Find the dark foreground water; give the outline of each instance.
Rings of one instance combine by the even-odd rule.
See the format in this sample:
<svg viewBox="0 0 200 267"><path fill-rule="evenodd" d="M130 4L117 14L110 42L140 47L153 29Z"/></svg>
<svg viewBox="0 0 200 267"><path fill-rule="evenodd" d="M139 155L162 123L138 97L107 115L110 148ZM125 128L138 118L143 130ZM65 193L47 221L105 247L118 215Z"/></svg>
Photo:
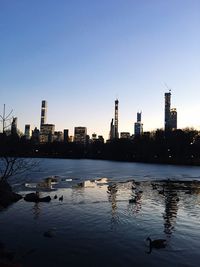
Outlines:
<svg viewBox="0 0 200 267"><path fill-rule="evenodd" d="M184 266L199 266L200 256L200 167L156 165L85 160L69 160L41 159L40 164L40 169L24 176L13 178L11 182L16 190L24 195L36 190L35 186L46 177L57 175L57 183L50 188L47 187L40 189L41 196L51 195L52 199L50 203L31 203L21 200L8 208L0 211L0 242L4 243L7 249L15 252L14 262L26 267L46 266L50 267L67 266ZM147 240L148 235L153 239L163 238L167 240L167 248L157 249L152 249L151 254ZM50 233L51 237L44 237L45 232ZM59 201L59 196L63 196L63 201ZM134 203L129 203L130 199ZM54 199L55 194L58 198Z"/></svg>

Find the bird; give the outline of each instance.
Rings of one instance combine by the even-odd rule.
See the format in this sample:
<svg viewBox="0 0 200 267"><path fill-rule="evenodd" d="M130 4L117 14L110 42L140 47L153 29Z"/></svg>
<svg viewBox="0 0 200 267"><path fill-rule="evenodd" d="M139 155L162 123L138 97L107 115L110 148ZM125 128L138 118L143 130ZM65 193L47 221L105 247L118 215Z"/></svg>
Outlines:
<svg viewBox="0 0 200 267"><path fill-rule="evenodd" d="M151 238L149 237L145 240L149 241L150 252L152 248L160 249L161 248L165 248L167 244L166 241L167 243L166 239L159 239L151 240Z"/></svg>
<svg viewBox="0 0 200 267"><path fill-rule="evenodd" d="M57 199L57 195L56 196L55 194L54 199Z"/></svg>
<svg viewBox="0 0 200 267"><path fill-rule="evenodd" d="M63 194L60 198L59 196L59 201L63 201Z"/></svg>
<svg viewBox="0 0 200 267"><path fill-rule="evenodd" d="M136 196L135 198L129 199L129 203L137 203L137 201Z"/></svg>

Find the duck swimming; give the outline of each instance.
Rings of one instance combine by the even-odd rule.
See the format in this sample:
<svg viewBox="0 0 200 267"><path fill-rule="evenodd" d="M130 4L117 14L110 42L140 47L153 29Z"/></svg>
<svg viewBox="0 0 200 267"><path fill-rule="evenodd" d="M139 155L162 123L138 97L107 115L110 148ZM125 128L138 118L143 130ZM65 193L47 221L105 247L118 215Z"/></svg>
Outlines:
<svg viewBox="0 0 200 267"><path fill-rule="evenodd" d="M159 249L161 248L165 248L167 244L166 241L167 243L166 239L159 239L151 240L151 238L149 237L145 240L149 241L150 250L153 248Z"/></svg>

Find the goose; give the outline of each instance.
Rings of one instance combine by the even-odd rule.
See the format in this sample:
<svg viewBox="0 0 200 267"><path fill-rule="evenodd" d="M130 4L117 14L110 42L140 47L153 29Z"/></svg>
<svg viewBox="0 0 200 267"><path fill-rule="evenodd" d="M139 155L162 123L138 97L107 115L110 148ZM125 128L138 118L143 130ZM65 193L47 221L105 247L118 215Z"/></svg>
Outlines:
<svg viewBox="0 0 200 267"><path fill-rule="evenodd" d="M137 203L137 201L136 196L135 198L129 199L129 203Z"/></svg>
<svg viewBox="0 0 200 267"><path fill-rule="evenodd" d="M149 243L150 249L155 248L157 249L164 248L166 247L167 243L166 244L166 239L159 239L151 240L151 238L149 237L145 240L149 241Z"/></svg>
<svg viewBox="0 0 200 267"><path fill-rule="evenodd" d="M59 201L63 201L63 194L60 198L59 196Z"/></svg>

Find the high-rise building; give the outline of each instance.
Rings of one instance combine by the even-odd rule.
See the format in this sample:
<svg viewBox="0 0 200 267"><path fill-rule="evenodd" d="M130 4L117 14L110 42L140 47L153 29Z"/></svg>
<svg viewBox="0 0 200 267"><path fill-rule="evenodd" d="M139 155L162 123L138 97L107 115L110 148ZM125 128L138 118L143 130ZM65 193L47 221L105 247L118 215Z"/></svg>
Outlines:
<svg viewBox="0 0 200 267"><path fill-rule="evenodd" d="M141 118L142 112L137 112L137 122L141 122Z"/></svg>
<svg viewBox="0 0 200 267"><path fill-rule="evenodd" d="M47 112L47 101L43 100L42 99L41 112L41 118L40 129L42 125L45 124L46 124Z"/></svg>
<svg viewBox="0 0 200 267"><path fill-rule="evenodd" d="M117 138L115 139L119 138L118 125L118 106L119 102L117 98L115 101L115 112L114 127L114 138Z"/></svg>
<svg viewBox="0 0 200 267"><path fill-rule="evenodd" d="M172 108L170 111L171 123L170 121L171 125L171 129L173 130L176 130L177 128L177 112L175 108Z"/></svg>
<svg viewBox="0 0 200 267"><path fill-rule="evenodd" d="M113 120L112 118L110 125L109 139L111 140L114 139L114 135L115 137L114 132L114 127Z"/></svg>
<svg viewBox="0 0 200 267"><path fill-rule="evenodd" d="M86 144L87 138L87 129L88 128L84 127L78 126L80 127L75 127L74 130L74 142L82 144Z"/></svg>
<svg viewBox="0 0 200 267"><path fill-rule="evenodd" d="M165 131L169 131L177 129L177 110L174 108L171 109L171 90L167 93L165 93Z"/></svg>
<svg viewBox="0 0 200 267"><path fill-rule="evenodd" d="M170 126L171 116L170 112L171 106L171 91L167 92L169 93L165 93L165 131L171 130L171 124Z"/></svg>
<svg viewBox="0 0 200 267"><path fill-rule="evenodd" d="M68 129L64 129L64 141L65 143L69 142L69 130Z"/></svg>
<svg viewBox="0 0 200 267"><path fill-rule="evenodd" d="M142 121L142 112L137 112L137 122L135 122L134 127L134 134L137 135L141 135L143 132L143 125L141 121Z"/></svg>
<svg viewBox="0 0 200 267"><path fill-rule="evenodd" d="M52 142L54 137L55 127L55 125L53 124L43 124L41 125L40 134L40 141L41 143L45 143Z"/></svg>
<svg viewBox="0 0 200 267"><path fill-rule="evenodd" d="M17 133L17 117L14 117L12 122L11 125L11 133L12 135L16 135Z"/></svg>
<svg viewBox="0 0 200 267"><path fill-rule="evenodd" d="M27 140L30 139L30 124L26 124L25 126L25 130L24 135Z"/></svg>

